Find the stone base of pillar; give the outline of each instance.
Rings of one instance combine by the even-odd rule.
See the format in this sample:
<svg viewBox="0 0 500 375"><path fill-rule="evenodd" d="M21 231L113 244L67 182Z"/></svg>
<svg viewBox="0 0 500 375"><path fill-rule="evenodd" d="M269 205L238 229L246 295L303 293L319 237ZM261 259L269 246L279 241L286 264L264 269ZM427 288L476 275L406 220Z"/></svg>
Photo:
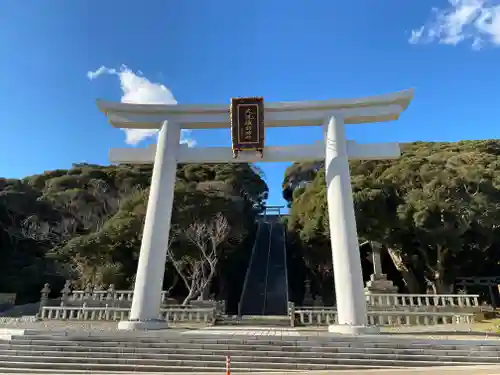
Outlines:
<svg viewBox="0 0 500 375"><path fill-rule="evenodd" d="M159 330L163 330L168 328L168 323L163 320L153 320L141 321L123 320L118 323L118 330L131 331L136 331Z"/></svg>
<svg viewBox="0 0 500 375"><path fill-rule="evenodd" d="M380 334L380 328L376 326L360 326L345 324L336 324L332 325L329 325L328 330L331 333L346 335L363 335Z"/></svg>
<svg viewBox="0 0 500 375"><path fill-rule="evenodd" d="M387 276L384 274L377 274L379 275L372 274L369 281L366 283L365 292L367 294L393 294L398 292L398 287L394 285L392 281L387 279Z"/></svg>

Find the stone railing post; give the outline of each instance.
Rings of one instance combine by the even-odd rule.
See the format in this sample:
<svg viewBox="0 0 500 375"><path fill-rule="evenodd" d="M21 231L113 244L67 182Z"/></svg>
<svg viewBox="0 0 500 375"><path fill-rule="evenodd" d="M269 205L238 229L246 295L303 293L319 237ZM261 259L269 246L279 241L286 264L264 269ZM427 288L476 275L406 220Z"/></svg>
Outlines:
<svg viewBox="0 0 500 375"><path fill-rule="evenodd" d="M225 315L226 311L226 301L224 300L217 300L219 301L215 301L216 313L217 317L219 317Z"/></svg>
<svg viewBox="0 0 500 375"><path fill-rule="evenodd" d="M92 292L93 290L92 285L91 283L87 283L84 290L84 301L89 300L92 296Z"/></svg>
<svg viewBox="0 0 500 375"><path fill-rule="evenodd" d="M294 303L289 301L288 304L288 314L290 321L290 326L293 327L295 326L295 305Z"/></svg>
<svg viewBox="0 0 500 375"><path fill-rule="evenodd" d="M66 306L70 296L71 292L71 282L70 280L66 280L63 288L61 291L61 306Z"/></svg>
<svg viewBox="0 0 500 375"><path fill-rule="evenodd" d="M313 296L311 290L311 281L308 279L307 278L304 282L305 291L303 301L303 305L306 306L312 306L314 302Z"/></svg>
<svg viewBox="0 0 500 375"><path fill-rule="evenodd" d="M104 309L103 319L107 321L110 320L110 313L109 306L107 303L104 308L105 310Z"/></svg>
<svg viewBox="0 0 500 375"><path fill-rule="evenodd" d="M82 305L81 315L81 319L84 320L88 320L88 313L87 307L88 307L86 302L85 301Z"/></svg>
<svg viewBox="0 0 500 375"><path fill-rule="evenodd" d="M39 310L39 317L42 318L43 318L43 307L47 306L48 304L49 295L51 291L50 286L48 283L45 283L43 288L41 291L41 296Z"/></svg>
<svg viewBox="0 0 500 375"><path fill-rule="evenodd" d="M116 293L114 284L110 284L107 290L106 299L107 302L108 300L108 304L111 300L112 306L115 306Z"/></svg>
<svg viewBox="0 0 500 375"><path fill-rule="evenodd" d="M95 286L93 292L92 299L96 301L100 301L104 298L102 298L102 293L99 293L104 290L103 286L99 284Z"/></svg>

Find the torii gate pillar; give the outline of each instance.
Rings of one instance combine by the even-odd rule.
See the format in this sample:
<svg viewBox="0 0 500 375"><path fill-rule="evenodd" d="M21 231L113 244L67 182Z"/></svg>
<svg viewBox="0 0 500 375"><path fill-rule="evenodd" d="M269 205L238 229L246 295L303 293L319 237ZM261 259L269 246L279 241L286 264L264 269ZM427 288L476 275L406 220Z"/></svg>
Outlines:
<svg viewBox="0 0 500 375"><path fill-rule="evenodd" d="M160 130L154 160L154 164L139 257L131 309L129 319L119 322L118 328L124 330L142 330L167 328L167 322L159 318L161 305L161 298L165 267L166 252L169 241L169 236L176 178L177 161L175 156L179 147L180 135L180 125L175 123L165 123Z"/></svg>
<svg viewBox="0 0 500 375"><path fill-rule="evenodd" d="M354 334L379 332L377 327L368 326L360 257L348 160L354 159L361 160L395 159L401 155L398 143L360 144L346 140L344 125L396 120L407 107L413 96L412 90L360 99L309 102L275 103L265 104L265 127L298 126L324 126L325 140L323 144L266 147L262 159L254 153L241 152L236 160L230 147L191 148L179 146L180 129L229 128L227 106L151 105L98 102L98 106L105 112L113 126L120 128L160 129L157 146L144 149L115 149L110 152L111 161L117 163L154 163L153 172L132 304L129 320L120 322L117 328L129 330L166 328L168 323L160 318L161 293L170 225L177 163L223 163L269 161L312 161L324 158L329 221L337 303L338 323L329 327L330 332Z"/></svg>
<svg viewBox="0 0 500 375"><path fill-rule="evenodd" d="M329 326L329 332L348 333L372 333L375 329L367 325L367 310L364 292L363 279L355 217L347 149L347 144L345 136L345 128L343 118L339 116L332 116L327 121L324 128L326 149L325 156L325 174L327 193L328 214L335 285L338 324Z"/></svg>

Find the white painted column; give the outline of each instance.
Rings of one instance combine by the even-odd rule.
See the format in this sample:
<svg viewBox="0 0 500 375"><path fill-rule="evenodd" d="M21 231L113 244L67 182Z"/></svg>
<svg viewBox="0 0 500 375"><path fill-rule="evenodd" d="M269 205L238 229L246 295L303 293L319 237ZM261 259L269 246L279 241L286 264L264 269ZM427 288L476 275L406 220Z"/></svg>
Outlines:
<svg viewBox="0 0 500 375"><path fill-rule="evenodd" d="M373 331L367 328L367 310L364 293L364 288L353 201L344 124L343 118L332 116L325 125L325 143L326 147L325 164L325 171L329 220L337 307L338 324L329 327L329 332L346 333L367 333Z"/></svg>
<svg viewBox="0 0 500 375"><path fill-rule="evenodd" d="M159 133L155 157L148 203L139 258L131 310L129 320L120 322L117 328L126 330L145 329L162 329L167 327L167 322L158 320L160 311L162 287L165 269L166 253L168 244L175 185L177 164L177 155L180 139L180 124L171 123L164 123Z"/></svg>

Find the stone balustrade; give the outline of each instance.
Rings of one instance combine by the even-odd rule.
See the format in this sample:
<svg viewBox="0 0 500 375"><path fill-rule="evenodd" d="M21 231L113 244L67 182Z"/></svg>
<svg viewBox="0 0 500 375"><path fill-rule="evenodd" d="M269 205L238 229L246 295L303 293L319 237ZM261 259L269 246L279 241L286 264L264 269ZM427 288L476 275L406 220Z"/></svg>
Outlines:
<svg viewBox="0 0 500 375"><path fill-rule="evenodd" d="M88 300L101 301L103 302L112 300L113 301L127 301L131 302L133 298L133 291L129 290L116 290L112 289L110 290L93 290L89 291L79 290L72 291L66 298L67 301L84 301ZM167 303L168 297L167 292L163 291L161 297L162 303Z"/></svg>
<svg viewBox="0 0 500 375"><path fill-rule="evenodd" d="M422 294L379 294L367 293L368 317L369 324L383 326L406 325L469 324L475 321L480 310L479 295L459 294L436 295ZM43 289L39 317L48 320L71 320L110 321L127 320L130 310L130 306L133 296L133 290L115 290L113 284L106 290L98 287L94 288L89 285L83 290L70 291L69 281L61 292L60 306L49 306L47 299L51 289L47 283ZM209 325L215 324L215 319L225 314L225 301L194 301L187 305L179 305L168 298L168 293L163 291L160 319L164 319L171 323L199 323ZM291 325L324 325L335 324L337 320L336 307L310 306L302 306L296 307L293 303L289 303L289 316Z"/></svg>
<svg viewBox="0 0 500 375"><path fill-rule="evenodd" d="M436 312L414 311L368 311L368 325L387 326L414 325L460 324L470 324L475 322L475 314L468 312ZM292 327L296 325L309 326L324 326L332 324L337 324L337 312L332 309L324 309L305 307L292 307L288 309Z"/></svg>
<svg viewBox="0 0 500 375"><path fill-rule="evenodd" d="M45 284L41 292L41 307L56 306L60 306L71 307L76 309L84 307L88 308L92 307L99 308L112 308L130 310L134 292L131 290L116 290L112 283L107 289L100 285L94 286L88 284L84 290L72 290L70 281L67 280L61 293L60 298L51 300L48 297L51 291L49 284ZM220 316L224 314L226 310L225 301L206 300L198 301L192 301L186 305L180 305L176 300L169 297L169 292L163 291L161 294L161 303L164 308L177 308L181 309L198 308L215 308L216 314Z"/></svg>
<svg viewBox="0 0 500 375"><path fill-rule="evenodd" d="M16 293L0 293L0 305L14 305L16 300Z"/></svg>
<svg viewBox="0 0 500 375"><path fill-rule="evenodd" d="M480 308L479 295L455 294L442 294L438 295L420 294L367 294L366 299L369 306L396 307L396 308L405 307L425 307L429 306L436 307L447 307L470 308Z"/></svg>
<svg viewBox="0 0 500 375"><path fill-rule="evenodd" d="M384 308L397 309L420 310L432 307L433 308L478 309L481 307L479 301L479 295L465 294L442 294L438 295L420 294L367 294L366 295L367 306L374 308ZM309 309L335 309L335 306L308 306Z"/></svg>
<svg viewBox="0 0 500 375"><path fill-rule="evenodd" d="M63 301L71 303L74 302L95 301L99 302L114 301L125 301L132 302L133 296L133 290L115 290L114 285L110 285L106 290L101 286L94 287L88 284L84 290L71 290L68 282L61 292ZM168 292L162 291L161 300L163 304L166 304L168 300Z"/></svg>
<svg viewBox="0 0 500 375"><path fill-rule="evenodd" d="M128 319L130 309L110 306L98 307L76 306L45 306L41 308L40 317L43 320L72 320L95 321L118 321ZM199 323L209 325L213 325L216 317L215 308L199 308L183 306L165 308L161 309L159 319L166 320L171 323Z"/></svg>
<svg viewBox="0 0 500 375"><path fill-rule="evenodd" d="M412 294L367 294L366 298L368 309L368 322L372 325L424 325L447 324L470 324L477 320L481 309L479 301L479 295L453 294L445 295ZM289 302L289 315L292 325L323 325L336 324L337 320L336 306L296 306Z"/></svg>
<svg viewBox="0 0 500 375"><path fill-rule="evenodd" d="M214 325L216 318L216 308L200 308L196 307L194 308L185 309L181 308L172 308L162 309L160 313L161 318L171 323L183 323L187 322L192 323L202 323L206 325Z"/></svg>

